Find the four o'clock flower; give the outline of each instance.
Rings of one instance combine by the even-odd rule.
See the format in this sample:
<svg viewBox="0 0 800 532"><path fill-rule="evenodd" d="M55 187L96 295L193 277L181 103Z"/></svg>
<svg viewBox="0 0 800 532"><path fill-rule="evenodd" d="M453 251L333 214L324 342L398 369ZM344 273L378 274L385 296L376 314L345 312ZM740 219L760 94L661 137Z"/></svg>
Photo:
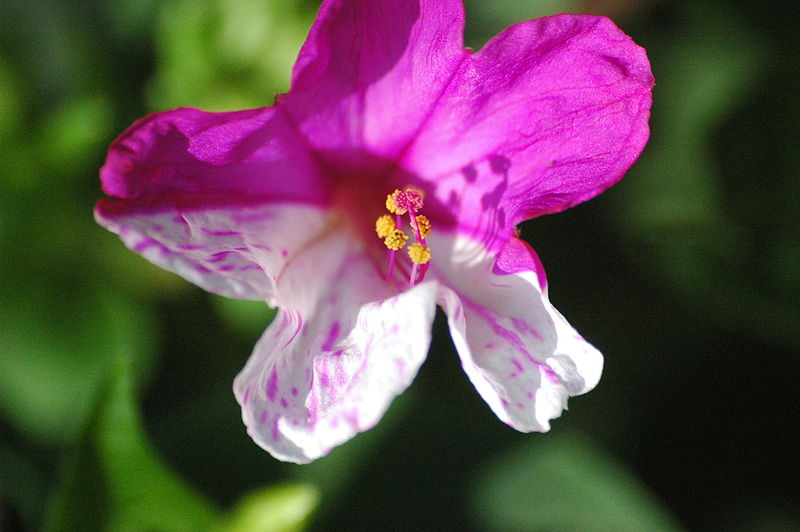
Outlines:
<svg viewBox="0 0 800 532"><path fill-rule="evenodd" d="M135 123L113 143L100 175L106 197L96 205L96 219L138 253L209 291L231 297L263 300L280 309L233 385L249 433L258 444L283 461L308 462L377 423L393 399L410 385L427 354L436 305L443 309L464 370L478 392L501 420L519 431L545 431L566 406L567 398L593 389L601 375L602 355L576 332L549 302L545 274L535 252L516 236L515 225L533 217L562 210L593 197L622 178L646 144L653 80L645 52L604 17L559 15L510 26L476 53L463 47L464 10L460 0L326 0L295 63L290 91L269 107L238 112L210 113L187 108L153 114Z"/></svg>

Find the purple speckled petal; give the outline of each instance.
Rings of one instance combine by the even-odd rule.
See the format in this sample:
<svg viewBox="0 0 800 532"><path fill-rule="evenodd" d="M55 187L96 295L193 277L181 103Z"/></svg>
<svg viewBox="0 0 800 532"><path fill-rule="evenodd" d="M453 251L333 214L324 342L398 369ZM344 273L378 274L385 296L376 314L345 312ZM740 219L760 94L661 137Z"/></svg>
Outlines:
<svg viewBox="0 0 800 532"><path fill-rule="evenodd" d="M462 1L451 0L326 0L323 4L294 68L291 92L279 100L310 142L332 167L356 168L363 172L366 168L379 169L392 162L417 132L461 62L466 56L462 37L464 18Z"/></svg>
<svg viewBox="0 0 800 532"><path fill-rule="evenodd" d="M500 248L516 223L540 214L559 211L593 197L619 180L638 157L649 136L648 123L653 79L645 52L605 17L560 15L515 25L502 32L462 65L453 82L449 85L427 123L401 161L401 167L428 180L440 202L451 206L458 216L462 231Z"/></svg>
<svg viewBox="0 0 800 532"><path fill-rule="evenodd" d="M101 172L102 189L111 197L100 199L94 213L100 224L119 235L128 247L160 266L177 273L209 291L233 297L262 299L275 303L274 280L294 251L321 230L326 216L321 205L329 200L330 185L295 129L273 107L247 111L210 114L191 108L153 114L135 123L113 143Z"/></svg>
<svg viewBox="0 0 800 532"><path fill-rule="evenodd" d="M527 247L514 240L516 259L512 265L507 258L503 273L483 244L462 236L457 237L438 235L432 237L432 249L450 249L450 259L437 262L431 269L437 278L443 279L438 298L447 315L451 334L462 361L462 366L477 390L500 419L519 431L549 431L550 420L559 416L566 407L568 397L588 392L598 383L602 369L602 354L582 339L553 307L540 287L542 276L537 270L524 271L519 267L526 262L518 255ZM531 265L538 265L535 256L526 261Z"/></svg>
<svg viewBox="0 0 800 532"><path fill-rule="evenodd" d="M343 236L335 234L306 247L292 262L278 280L278 292L287 295L277 316L260 340L245 367L235 380L234 388L250 437L277 458L298 463L306 463L326 454L333 448L377 423L393 399L410 385L427 353L435 309L436 283L426 282L398 295L375 271L375 266L362 255L351 255L354 244Z"/></svg>
<svg viewBox="0 0 800 532"><path fill-rule="evenodd" d="M95 213L98 223L118 235L129 248L159 266L175 273L210 292L237 298L263 300L274 306L281 304L276 285L278 276L297 253L327 230L329 214L325 209L297 204L272 204L251 207L195 209L182 210L176 207L151 211L146 209L110 213L98 208Z"/></svg>

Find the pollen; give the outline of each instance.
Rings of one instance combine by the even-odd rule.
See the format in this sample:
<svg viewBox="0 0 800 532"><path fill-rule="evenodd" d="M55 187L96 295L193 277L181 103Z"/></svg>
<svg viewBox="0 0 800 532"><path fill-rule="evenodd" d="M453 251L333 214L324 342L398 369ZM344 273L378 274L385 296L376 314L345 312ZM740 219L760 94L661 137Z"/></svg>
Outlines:
<svg viewBox="0 0 800 532"><path fill-rule="evenodd" d="M381 216L376 220L375 224L375 228L378 238L385 238L391 234L396 228L396 224L394 218L390 215L386 214Z"/></svg>
<svg viewBox="0 0 800 532"><path fill-rule="evenodd" d="M392 194L387 195L386 204L386 208L390 213L400 215L406 214L407 210L402 204L400 198L403 192L399 190L395 190Z"/></svg>
<svg viewBox="0 0 800 532"><path fill-rule="evenodd" d="M420 243L412 243L408 248L408 254L412 261L416 264L425 264L429 262L431 258L431 254L430 249L426 246Z"/></svg>
<svg viewBox="0 0 800 532"><path fill-rule="evenodd" d="M431 225L429 221L426 216L422 215L417 215L416 219L420 234L423 239L429 235L431 231Z"/></svg>
<svg viewBox="0 0 800 532"><path fill-rule="evenodd" d="M398 229L393 229L384 239L384 243L386 247L393 251L396 251L404 247L409 237L402 231Z"/></svg>

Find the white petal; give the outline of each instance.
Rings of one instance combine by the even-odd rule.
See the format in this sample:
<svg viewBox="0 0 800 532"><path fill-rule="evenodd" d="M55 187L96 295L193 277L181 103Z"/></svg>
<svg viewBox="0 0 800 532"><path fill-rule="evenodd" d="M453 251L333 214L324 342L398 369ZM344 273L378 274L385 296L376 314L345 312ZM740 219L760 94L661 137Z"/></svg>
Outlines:
<svg viewBox="0 0 800 532"><path fill-rule="evenodd" d="M245 367L235 380L234 391L243 411L243 419L252 438L276 458L299 463L309 462L328 453L331 448L372 427L379 421L393 399L409 386L426 356L430 341L437 287L435 282L427 282L399 294L383 280L379 272L363 253L354 250L352 240L333 234L307 247L298 254L278 280L277 288L282 307L274 322L263 335Z"/></svg>
<svg viewBox="0 0 800 532"><path fill-rule="evenodd" d="M495 259L488 254L482 244L464 237L434 235L431 239L431 247L435 255L432 268L441 283L438 300L447 313L451 333L465 371L477 390L501 420L520 431L549 431L550 420L559 416L566 407L568 397L589 391L597 384L602 370L602 354L580 337L551 304L540 286L539 276L533 268L502 275L494 270Z"/></svg>
<svg viewBox="0 0 800 532"><path fill-rule="evenodd" d="M98 222L108 229L118 234L127 246L161 267L174 272L208 291L230 297L265 300L272 305L276 305L276 280L285 266L299 250L325 230L329 214L317 207L294 204L268 204L256 206L235 206L188 210L170 209L165 211L151 212L141 210L106 217L97 211Z"/></svg>

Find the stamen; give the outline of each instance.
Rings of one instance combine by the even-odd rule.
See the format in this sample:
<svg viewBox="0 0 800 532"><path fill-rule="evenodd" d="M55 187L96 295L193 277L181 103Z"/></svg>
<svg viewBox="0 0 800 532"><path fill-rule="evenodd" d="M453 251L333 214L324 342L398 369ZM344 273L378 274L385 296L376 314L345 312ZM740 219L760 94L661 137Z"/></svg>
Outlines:
<svg viewBox="0 0 800 532"><path fill-rule="evenodd" d="M391 214L404 215L408 210L404 208L398 198L403 194L401 190L396 190L387 196L386 203L386 208Z"/></svg>
<svg viewBox="0 0 800 532"><path fill-rule="evenodd" d="M430 251L428 247L420 243L413 243L408 247L407 251L410 258L415 264L426 264L430 261L431 257Z"/></svg>
<svg viewBox="0 0 800 532"><path fill-rule="evenodd" d="M403 190L397 189L387 196L385 204L387 211L392 215L382 215L376 221L375 228L377 236L384 239L384 243L389 250L389 265L386 279L388 283L392 278L396 257L396 251L404 247L409 237L401 230L402 216L408 214L410 226L417 241L409 246L408 252L412 265L409 281L409 286L422 281L428 268L432 256L425 240L431 231L431 224L427 217L416 213L423 207L424 196L421 190L406 186Z"/></svg>
<svg viewBox="0 0 800 532"><path fill-rule="evenodd" d="M396 251L404 247L409 237L402 231L398 229L393 229L391 233L384 238L384 243L386 247L393 251Z"/></svg>
<svg viewBox="0 0 800 532"><path fill-rule="evenodd" d="M424 239L430 234L431 229L431 225L429 220L423 215L417 215L416 219L420 234L421 238Z"/></svg>
<svg viewBox="0 0 800 532"><path fill-rule="evenodd" d="M386 214L381 216L376 220L375 227L376 233L379 238L385 238L391 234L396 228L396 224L394 218L390 215Z"/></svg>

